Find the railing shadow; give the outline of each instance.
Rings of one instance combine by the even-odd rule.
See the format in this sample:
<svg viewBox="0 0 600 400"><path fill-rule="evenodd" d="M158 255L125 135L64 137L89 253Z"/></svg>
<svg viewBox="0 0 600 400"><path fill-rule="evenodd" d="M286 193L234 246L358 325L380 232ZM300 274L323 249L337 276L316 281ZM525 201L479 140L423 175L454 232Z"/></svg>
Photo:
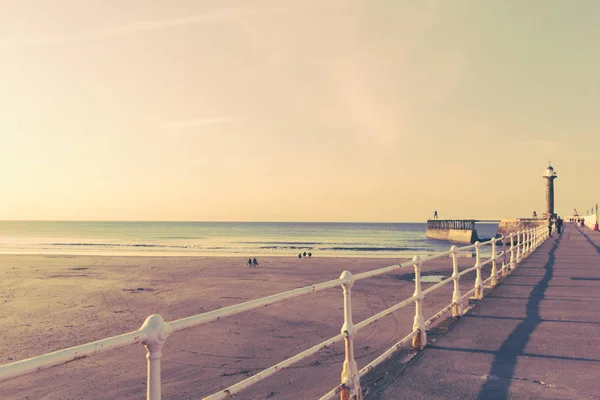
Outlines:
<svg viewBox="0 0 600 400"><path fill-rule="evenodd" d="M579 227L575 228L579 231L590 244L591 245L595 248L598 253L600 253L600 246L599 246L593 242L589 236L581 229Z"/></svg>
<svg viewBox="0 0 600 400"><path fill-rule="evenodd" d="M522 355L525 348L533 332L542 321L540 314L540 304L552 278L554 270L555 258L555 253L561 239L557 237L550 250L548 256L548 260L544 266L545 272L543 277L532 290L526 308L526 317L510 334L496 353L488 375L491 379L487 380L482 387L478 395L478 400L501 399L508 399L508 392L517 362L517 358ZM494 379L494 377L505 378L507 379Z"/></svg>

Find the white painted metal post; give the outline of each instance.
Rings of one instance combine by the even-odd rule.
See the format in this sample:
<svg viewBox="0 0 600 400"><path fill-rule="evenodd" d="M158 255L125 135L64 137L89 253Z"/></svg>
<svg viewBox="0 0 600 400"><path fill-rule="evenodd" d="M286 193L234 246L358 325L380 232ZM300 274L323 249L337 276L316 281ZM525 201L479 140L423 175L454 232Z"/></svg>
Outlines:
<svg viewBox="0 0 600 400"><path fill-rule="evenodd" d="M521 261L522 254L521 241L521 236L522 232L518 231L516 235L517 239L517 243L516 245L517 249L516 260L517 263Z"/></svg>
<svg viewBox="0 0 600 400"><path fill-rule="evenodd" d="M148 367L147 370L147 400L161 400L161 366L162 348L171 331L170 325L159 315L155 314L147 318L140 329L147 332L147 338L143 343L147 350Z"/></svg>
<svg viewBox="0 0 600 400"><path fill-rule="evenodd" d="M420 258L418 255L413 258L415 273L415 291L414 293L416 308L413 326L413 331L418 330L419 332L414 338L413 336L412 344L414 348L421 349L427 344L427 339L425 323L422 311L422 305L424 297L422 293L420 272L422 263Z"/></svg>
<svg viewBox="0 0 600 400"><path fill-rule="evenodd" d="M474 299L482 299L484 290L483 286L483 282L481 274L481 270L480 251L481 243L477 240L475 244L476 254L476 265L475 263L476 271L476 275L475 288Z"/></svg>
<svg viewBox="0 0 600 400"><path fill-rule="evenodd" d="M507 270L508 266L507 261L508 261L506 243L506 238L503 234L501 237L502 241L503 256L502 271L502 276L504 279L507 275Z"/></svg>
<svg viewBox="0 0 600 400"><path fill-rule="evenodd" d="M340 393L340 400L362 400L362 391L360 385L360 381L359 372L356 361L354 357L354 350L353 343L356 333L356 329L353 323L352 316L351 291L354 281L351 272L346 270L341 274L340 279L346 282L342 284L344 299L344 323L341 329L341 333L347 335L344 337L345 345L345 359L343 364L343 368L341 376L342 386Z"/></svg>
<svg viewBox="0 0 600 400"><path fill-rule="evenodd" d="M528 229L527 228L524 232L524 242L525 240L524 247L524 257L522 258L526 258L529 254L530 250L530 230Z"/></svg>
<svg viewBox="0 0 600 400"><path fill-rule="evenodd" d="M463 303L459 283L460 277L458 274L458 265L456 251L456 246L453 245L450 250L453 266L453 272L452 276L454 287L452 301L453 304L452 309L452 316L457 317L462 316L464 310Z"/></svg>
<svg viewBox="0 0 600 400"><path fill-rule="evenodd" d="M490 283L491 287L495 287L498 284L497 275L498 274L496 262L496 242L494 238L491 245L492 247L492 260L491 275L491 279Z"/></svg>
<svg viewBox="0 0 600 400"><path fill-rule="evenodd" d="M509 270L513 270L515 268L515 264L516 260L515 259L514 240L514 235L512 232L509 234L510 244L510 266Z"/></svg>

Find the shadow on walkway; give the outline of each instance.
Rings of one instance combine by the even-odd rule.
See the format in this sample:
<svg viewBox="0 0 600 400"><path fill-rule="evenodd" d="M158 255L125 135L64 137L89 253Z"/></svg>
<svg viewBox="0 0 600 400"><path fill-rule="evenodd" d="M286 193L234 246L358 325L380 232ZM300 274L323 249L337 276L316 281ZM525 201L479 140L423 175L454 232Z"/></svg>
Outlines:
<svg viewBox="0 0 600 400"><path fill-rule="evenodd" d="M591 245L595 248L598 253L600 253L600 246L596 245L584 231L578 227L576 229L583 235L590 244Z"/></svg>
<svg viewBox="0 0 600 400"><path fill-rule="evenodd" d="M555 253L561 239L560 237L555 240L548 254L548 260L544 266L545 272L543 277L535 286L530 293L530 298L526 307L526 318L513 330L497 352L488 375L490 377L482 387L478 395L478 400L501 399L508 399L508 392L516 366L518 357L523 355L524 350L532 334L536 328L542 321L540 314L540 303L544 298L544 292L546 291L553 276L555 261Z"/></svg>

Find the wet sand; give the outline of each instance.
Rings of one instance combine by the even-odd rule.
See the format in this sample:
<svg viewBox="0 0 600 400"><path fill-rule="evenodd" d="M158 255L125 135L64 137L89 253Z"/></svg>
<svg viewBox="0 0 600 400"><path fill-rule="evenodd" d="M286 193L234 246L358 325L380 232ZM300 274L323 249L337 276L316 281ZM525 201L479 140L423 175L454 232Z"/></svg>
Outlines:
<svg viewBox="0 0 600 400"><path fill-rule="evenodd" d="M346 269L358 273L398 263L397 259L264 257L257 268L247 268L246 258L198 257L130 257L35 255L1 255L0 264L0 363L4 364L131 331L137 330L149 314L160 314L167 322L284 291L336 278ZM339 333L343 322L342 289L334 288L175 333L168 340L163 350L163 399L197 399L223 389ZM141 344L66 364L0 384L0 399L109 399L144 398L146 390L146 351ZM269 378L240 394L241 399L312 399L321 397L339 383L344 355L342 345L336 345ZM354 323L358 322L411 296L414 290L411 268L357 282L353 289ZM409 306L358 332L355 345L358 368L367 364L412 330L414 306ZM430 317L451 301L452 285L448 284L425 299L425 318ZM445 259L424 265L424 274L441 273L451 275L451 260ZM464 276L461 287L464 293L472 287L473 276ZM474 265L474 259L459 259L460 265L465 267Z"/></svg>

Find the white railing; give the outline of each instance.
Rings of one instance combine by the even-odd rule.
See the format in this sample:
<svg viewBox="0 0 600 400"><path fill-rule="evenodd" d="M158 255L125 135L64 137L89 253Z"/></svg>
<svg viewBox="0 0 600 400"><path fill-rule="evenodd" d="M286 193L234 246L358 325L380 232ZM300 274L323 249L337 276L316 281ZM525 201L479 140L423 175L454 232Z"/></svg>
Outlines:
<svg viewBox="0 0 600 400"><path fill-rule="evenodd" d="M465 300L472 295L474 300L483 298L486 283L493 287L547 238L548 232L546 225L508 235L508 246L504 237L459 248L453 245L449 251L435 254L422 259L418 256L407 262L354 275L348 271L343 272L340 278L292 290L166 323L160 315L150 315L139 330L0 366L0 382L97 354L135 344L143 343L147 350L147 400L161 400L161 365L162 347L169 336L175 332L275 303L338 286L342 286L344 303L344 322L340 334L327 340L204 399L216 400L232 397L241 391L337 342L345 341L345 358L342 369L341 383L320 399L334 399L339 396L343 399L363 399L359 379L412 341L412 348L421 349L427 344L426 330L429 325L451 310L453 317L459 317L466 311ZM355 325L352 318L351 288L358 281L411 267L415 270L415 290L413 296ZM354 339L357 332L386 316L415 302L415 315L411 332L374 360L359 370L354 355ZM449 256L452 260L452 276L423 290L421 284L421 268L424 263ZM423 302L428 294L451 282L454 288L451 302L426 321L423 315ZM459 272L457 253L475 250L475 265ZM460 289L460 278L474 270L476 274L475 286L463 295ZM491 245L491 257L482 262L481 247ZM489 279L482 280L482 268L489 265L491 269ZM499 242L502 247L498 252Z"/></svg>

